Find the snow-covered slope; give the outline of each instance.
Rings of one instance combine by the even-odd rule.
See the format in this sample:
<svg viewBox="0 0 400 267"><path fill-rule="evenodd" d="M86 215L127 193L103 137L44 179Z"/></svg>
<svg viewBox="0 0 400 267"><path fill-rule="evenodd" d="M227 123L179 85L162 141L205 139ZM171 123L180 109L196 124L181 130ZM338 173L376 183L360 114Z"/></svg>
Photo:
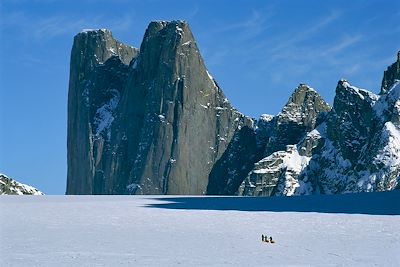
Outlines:
<svg viewBox="0 0 400 267"><path fill-rule="evenodd" d="M0 195L43 195L43 193L31 186L24 184L18 182L10 178L5 175L0 173Z"/></svg>
<svg viewBox="0 0 400 267"><path fill-rule="evenodd" d="M344 107L337 105L329 118L327 134L324 139L324 144L320 152L313 155L312 165L300 176L305 177L318 176L314 189L323 193L362 192L393 190L398 184L400 163L399 159L399 115L394 112L394 103L398 100L392 101L394 92L400 89L398 81L387 94L379 97L370 93L354 87L345 82L342 87L349 92L357 92L359 96L350 98ZM382 106L389 107L390 112L383 111Z"/></svg>
<svg viewBox="0 0 400 267"><path fill-rule="evenodd" d="M397 267L400 263L400 213L398 204L400 192L391 192L326 196L305 196L285 198L193 197L87 196L48 196L39 198L0 196L0 263L1 267L22 266L230 266L375 266ZM276 243L272 245L261 242L261 234L272 236Z"/></svg>

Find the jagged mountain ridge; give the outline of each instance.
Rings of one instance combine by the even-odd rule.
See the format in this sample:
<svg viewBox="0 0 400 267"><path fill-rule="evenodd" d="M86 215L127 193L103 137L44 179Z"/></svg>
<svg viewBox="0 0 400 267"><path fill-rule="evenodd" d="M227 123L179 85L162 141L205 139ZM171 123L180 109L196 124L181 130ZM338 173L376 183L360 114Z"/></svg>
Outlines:
<svg viewBox="0 0 400 267"><path fill-rule="evenodd" d="M227 157L223 157L215 165L209 179L208 194L235 194L243 180L253 168L255 163L259 161L263 158L275 152L285 149L287 145L299 142L304 135L309 131L313 129L323 115L331 109L329 105L321 98L315 90L304 84L300 84L289 99L282 112L275 116L262 115L253 130L246 133L246 136L241 135L236 138L229 146L226 153Z"/></svg>
<svg viewBox="0 0 400 267"><path fill-rule="evenodd" d="M4 174L0 174L0 195L44 195L42 192L35 188L31 186L24 184L18 182L10 178Z"/></svg>
<svg viewBox="0 0 400 267"><path fill-rule="evenodd" d="M192 34L187 23L182 21L152 22L147 29L139 50L117 42L107 30L84 31L75 37L71 55L71 67L68 104L68 171L67 194L203 194L280 195L327 193L338 193L354 191L392 190L398 183L398 161L383 160L391 143L396 134L398 117L393 110L398 97L388 86L393 85L398 74L395 62L384 74L381 97L351 86L345 80L338 83L333 109L328 105L315 90L304 84L299 85L279 115L273 116L264 115L258 120L251 119L238 112L228 101L214 79L209 75ZM379 105L381 114L379 123L373 122ZM382 163L387 170L379 173ZM327 155L335 155L333 162ZM368 181L362 186L354 186L363 182ZM364 153L370 150L375 153Z"/></svg>
<svg viewBox="0 0 400 267"><path fill-rule="evenodd" d="M316 128L306 134L300 142L288 145L285 151L279 151L268 156L255 164L254 168L249 174L240 187L239 192L242 195L268 196L273 195L331 194L351 192L363 192L392 190L399 187L400 149L400 132L398 107L400 106L400 81L395 81L385 95L378 96L365 90L352 86L345 79L338 82L333 108Z"/></svg>

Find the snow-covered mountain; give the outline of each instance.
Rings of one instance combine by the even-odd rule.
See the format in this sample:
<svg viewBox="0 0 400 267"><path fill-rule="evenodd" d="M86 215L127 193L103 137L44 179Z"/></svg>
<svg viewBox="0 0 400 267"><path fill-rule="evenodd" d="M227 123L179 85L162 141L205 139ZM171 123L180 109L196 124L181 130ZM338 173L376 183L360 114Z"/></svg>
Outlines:
<svg viewBox="0 0 400 267"><path fill-rule="evenodd" d="M378 96L368 91L352 86L345 80L341 80L338 85L333 107L312 131L307 132L298 143L287 144L286 149L269 155L256 163L254 167L240 187L240 195L277 195L328 194L332 194L352 192L363 192L392 190L399 187L400 161L400 111L400 81L395 81L385 94Z"/></svg>
<svg viewBox="0 0 400 267"><path fill-rule="evenodd" d="M400 72L400 52L395 63L384 72L381 91L378 95L351 85L345 80L339 81L333 106L329 106L316 91L306 84L299 84L281 112L277 116L262 115L259 120L252 119L237 111L229 102L216 81L208 72L188 24L184 21L150 22L139 50L116 41L109 30L86 30L76 35L71 54L71 66L68 105L68 169L67 194L196 194L253 195L257 196L311 194L332 194L349 192L393 190L399 186L400 162L399 158L400 100L399 86Z"/></svg>
<svg viewBox="0 0 400 267"><path fill-rule="evenodd" d="M18 182L14 180L3 174L0 174L0 195L45 195L37 189L31 186L24 184Z"/></svg>

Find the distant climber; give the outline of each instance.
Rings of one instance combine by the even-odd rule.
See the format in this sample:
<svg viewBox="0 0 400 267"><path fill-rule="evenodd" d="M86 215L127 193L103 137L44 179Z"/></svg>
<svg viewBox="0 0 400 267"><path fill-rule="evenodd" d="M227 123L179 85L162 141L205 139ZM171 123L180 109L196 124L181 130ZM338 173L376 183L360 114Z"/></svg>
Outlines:
<svg viewBox="0 0 400 267"><path fill-rule="evenodd" d="M275 242L272 238L272 236L268 237L267 235L262 234L261 239L262 237L262 242L274 244L272 243L276 243Z"/></svg>

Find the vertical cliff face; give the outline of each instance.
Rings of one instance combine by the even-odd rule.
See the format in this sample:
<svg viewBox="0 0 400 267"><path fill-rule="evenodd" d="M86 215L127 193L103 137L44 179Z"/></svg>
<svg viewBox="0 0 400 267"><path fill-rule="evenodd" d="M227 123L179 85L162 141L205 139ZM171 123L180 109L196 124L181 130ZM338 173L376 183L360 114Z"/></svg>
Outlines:
<svg viewBox="0 0 400 267"><path fill-rule="evenodd" d="M120 126L133 125L126 129L127 143L133 135L133 144L127 146L133 148L125 155L121 153L122 160L117 158L115 162L132 162L126 183L129 192L139 194L204 194L208 183L208 176L214 163L223 153L238 127L245 124L249 124L248 119L233 109L214 80L207 71L192 34L186 22L155 22L150 24L146 32L140 51L135 70L128 84L129 91L121 104L122 115L127 114ZM142 103L133 107L132 103L139 98Z"/></svg>
<svg viewBox="0 0 400 267"><path fill-rule="evenodd" d="M228 147L222 156L214 165L210 174L207 190L207 194L214 195L232 195L236 193L238 188L249 171L252 169L254 162L258 160L256 143L257 141L256 134L253 128L248 125L236 132Z"/></svg>
<svg viewBox="0 0 400 267"><path fill-rule="evenodd" d="M102 57L100 66L87 69L71 60L71 80L83 75L84 84L93 85L96 97L89 97L89 107L83 104L76 109L76 105L85 100L84 86L71 82L70 89L70 99L69 162L68 185L67 194L205 194L208 182L208 177L215 162L221 157L236 131L245 126L252 127L252 121L235 110L230 104L215 81L207 71L195 41L187 23L179 21L171 22L152 22L147 29L138 55L136 49L132 49L130 60L121 56L107 58L107 51L112 50L106 46L98 48ZM73 54L85 54L85 50L74 44ZM71 148L78 146L84 149L75 151ZM106 73L110 73L110 82L106 77ZM79 34L76 39L81 39Z"/></svg>
<svg viewBox="0 0 400 267"><path fill-rule="evenodd" d="M137 56L139 50L120 43L114 39L110 31L106 30L87 30L76 35L71 53L71 62L68 101L68 165L67 194L87 194L100 193L97 177L99 177L98 166L105 163L102 156L104 152L109 150L110 126L114 119L115 111L124 89L127 78L128 66L132 59Z"/></svg>
<svg viewBox="0 0 400 267"><path fill-rule="evenodd" d="M374 114L373 111L373 107L378 97L374 94L368 91L352 86L345 80L341 80L338 84L334 101L334 106L328 120L328 138L335 141L339 147L344 157L354 163L357 161L362 149L367 143L374 128L372 122ZM352 141L357 140L357 142Z"/></svg>

